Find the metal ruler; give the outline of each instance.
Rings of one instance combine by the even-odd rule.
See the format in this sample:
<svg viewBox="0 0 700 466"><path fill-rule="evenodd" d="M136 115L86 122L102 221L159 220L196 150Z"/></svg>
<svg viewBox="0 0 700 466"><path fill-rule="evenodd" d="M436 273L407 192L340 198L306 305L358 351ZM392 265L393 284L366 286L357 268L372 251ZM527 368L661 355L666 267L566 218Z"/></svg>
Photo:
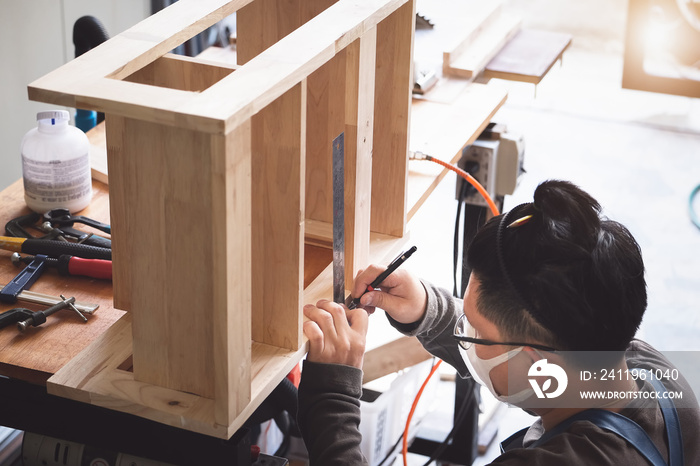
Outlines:
<svg viewBox="0 0 700 466"><path fill-rule="evenodd" d="M341 304L345 301L345 277L344 254L345 242L344 233L345 233L344 216L344 132L333 140L332 153L333 213L333 298L334 302Z"/></svg>

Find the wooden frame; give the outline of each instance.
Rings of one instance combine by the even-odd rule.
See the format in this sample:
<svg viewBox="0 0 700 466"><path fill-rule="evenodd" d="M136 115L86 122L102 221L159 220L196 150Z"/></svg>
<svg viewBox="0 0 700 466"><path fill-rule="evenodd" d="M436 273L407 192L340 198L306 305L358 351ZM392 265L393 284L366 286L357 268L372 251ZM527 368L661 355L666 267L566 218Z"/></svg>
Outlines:
<svg viewBox="0 0 700 466"><path fill-rule="evenodd" d="M332 296L330 265L305 287L305 237L312 236L315 243L329 242L330 142L341 130L346 132L346 284L350 284L359 266L382 260L402 244L405 231L407 162L414 0L325 0L278 2L267 0L182 0L29 85L30 99L105 112L114 264L114 305L130 312L47 382L51 393L126 412L190 430L228 439L304 354L301 304ZM237 37L243 65L237 68L167 55L168 51L238 9L245 20ZM256 28L246 33L246 25L265 24L269 17L279 18L259 36Z"/></svg>

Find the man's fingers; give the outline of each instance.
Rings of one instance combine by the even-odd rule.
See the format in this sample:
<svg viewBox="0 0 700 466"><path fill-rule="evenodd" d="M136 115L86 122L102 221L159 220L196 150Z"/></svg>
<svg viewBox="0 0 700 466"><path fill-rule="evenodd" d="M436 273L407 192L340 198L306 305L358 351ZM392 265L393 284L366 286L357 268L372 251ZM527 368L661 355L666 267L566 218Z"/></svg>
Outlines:
<svg viewBox="0 0 700 466"><path fill-rule="evenodd" d="M324 351L324 335L319 326L313 321L304 321L303 328L304 335L309 339L309 353L313 360L315 358Z"/></svg>
<svg viewBox="0 0 700 466"><path fill-rule="evenodd" d="M317 325L324 334L331 335L336 335L336 329L335 320L332 314L319 305L323 302L321 301L315 306L309 304L304 306L303 311L305 316L310 320L316 323Z"/></svg>
<svg viewBox="0 0 700 466"><path fill-rule="evenodd" d="M353 288L352 293L353 297L359 297L365 292L367 288L374 280L378 276L385 270L385 268L372 264L365 269L361 270L357 273L353 284Z"/></svg>
<svg viewBox="0 0 700 466"><path fill-rule="evenodd" d="M347 319L349 323L351 328L356 332L360 333L361 335L365 336L368 330L369 322L369 316L367 312L363 309L355 309L346 311Z"/></svg>

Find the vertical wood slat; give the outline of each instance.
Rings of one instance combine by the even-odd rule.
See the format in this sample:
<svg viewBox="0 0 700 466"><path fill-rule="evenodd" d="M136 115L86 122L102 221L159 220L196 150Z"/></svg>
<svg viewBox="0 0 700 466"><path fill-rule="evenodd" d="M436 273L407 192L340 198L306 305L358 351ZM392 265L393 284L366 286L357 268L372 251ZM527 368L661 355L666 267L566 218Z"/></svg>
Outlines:
<svg viewBox="0 0 700 466"><path fill-rule="evenodd" d="M313 73L308 78L307 119L307 175L306 214L307 218L328 223L333 222L332 191L332 142L341 132L345 131L345 93L347 73L346 62L346 50L342 50L332 59ZM348 151L355 148L348 148L348 134L345 138L346 143L345 154L348 158Z"/></svg>
<svg viewBox="0 0 700 466"><path fill-rule="evenodd" d="M406 186L408 174L408 133L410 125L410 109L412 82L412 65L415 7L415 0L410 0L377 25L377 42L373 166L371 231L400 237L405 233L406 207Z"/></svg>
<svg viewBox="0 0 700 466"><path fill-rule="evenodd" d="M361 267L366 267L369 259L370 220L371 208L373 128L374 112L374 92L375 64L377 41L377 29L373 28L345 49L346 66L345 101L345 198L345 276L346 288L350 289L356 273Z"/></svg>
<svg viewBox="0 0 700 466"><path fill-rule="evenodd" d="M116 234L112 234L112 244L113 258L112 263L113 303L115 308L126 310L131 310L131 281L130 266L127 253L129 249L128 238L134 238L136 224L130 223L126 181L128 181L128 177L118 174L127 172L129 162L133 163L124 153L122 142L124 138L124 118L108 114L105 117L105 133L107 150L110 155L107 160L108 164L108 170L111 174L109 194L110 200L110 222L113 233L116 229ZM123 247L125 252L121 253Z"/></svg>
<svg viewBox="0 0 700 466"><path fill-rule="evenodd" d="M116 250L118 280L113 284L118 303L127 305L133 316L134 377L139 381L209 397L214 397L212 329L214 306L212 264L225 245L212 243L211 230L218 216L226 216L226 212L217 212L212 201L212 161L225 155L217 152L209 134L126 118L111 117L107 124L108 140L121 146L120 153L109 156L124 159L110 164L110 178L116 181L117 189L109 200L116 206L111 216Z"/></svg>
<svg viewBox="0 0 700 466"><path fill-rule="evenodd" d="M251 270L252 252L252 206L250 201L252 192L252 175L251 124L250 119L226 136L220 135L212 136L213 153L217 155L213 160L211 167L212 182L211 187L212 208L215 213L211 231L212 243L219 246L220 250L215 250L212 259L213 297L213 338L215 419L217 424L228 426L251 401L251 347L249 339L251 333L252 277Z"/></svg>
<svg viewBox="0 0 700 466"><path fill-rule="evenodd" d="M253 239L252 243L253 297L253 340L296 351L302 343L301 315L304 269L304 228L306 93L306 82L299 83L252 118L253 187Z"/></svg>

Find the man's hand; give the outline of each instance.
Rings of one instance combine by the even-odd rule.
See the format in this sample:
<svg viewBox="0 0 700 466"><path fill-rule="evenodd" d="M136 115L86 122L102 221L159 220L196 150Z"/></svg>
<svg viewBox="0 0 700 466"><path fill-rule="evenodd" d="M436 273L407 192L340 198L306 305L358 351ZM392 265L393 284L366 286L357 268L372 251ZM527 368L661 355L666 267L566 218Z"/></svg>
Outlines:
<svg viewBox="0 0 700 466"><path fill-rule="evenodd" d="M365 350L365 343L368 326L368 313L363 309L349 310L345 307L327 300L320 300L315 306L309 304L303 307L304 314L309 320L304 323L303 329L304 333L309 340L309 350L307 359L314 362L340 364L357 367L361 369Z"/></svg>
<svg viewBox="0 0 700 466"><path fill-rule="evenodd" d="M375 265L370 265L367 269L359 271L354 281L352 296L361 296L361 306L370 314L374 312L374 308L381 308L399 323L408 324L418 321L423 317L427 307L427 293L421 282L406 270L397 269L385 279L379 287L381 291L370 291L362 296L367 288L385 268Z"/></svg>

